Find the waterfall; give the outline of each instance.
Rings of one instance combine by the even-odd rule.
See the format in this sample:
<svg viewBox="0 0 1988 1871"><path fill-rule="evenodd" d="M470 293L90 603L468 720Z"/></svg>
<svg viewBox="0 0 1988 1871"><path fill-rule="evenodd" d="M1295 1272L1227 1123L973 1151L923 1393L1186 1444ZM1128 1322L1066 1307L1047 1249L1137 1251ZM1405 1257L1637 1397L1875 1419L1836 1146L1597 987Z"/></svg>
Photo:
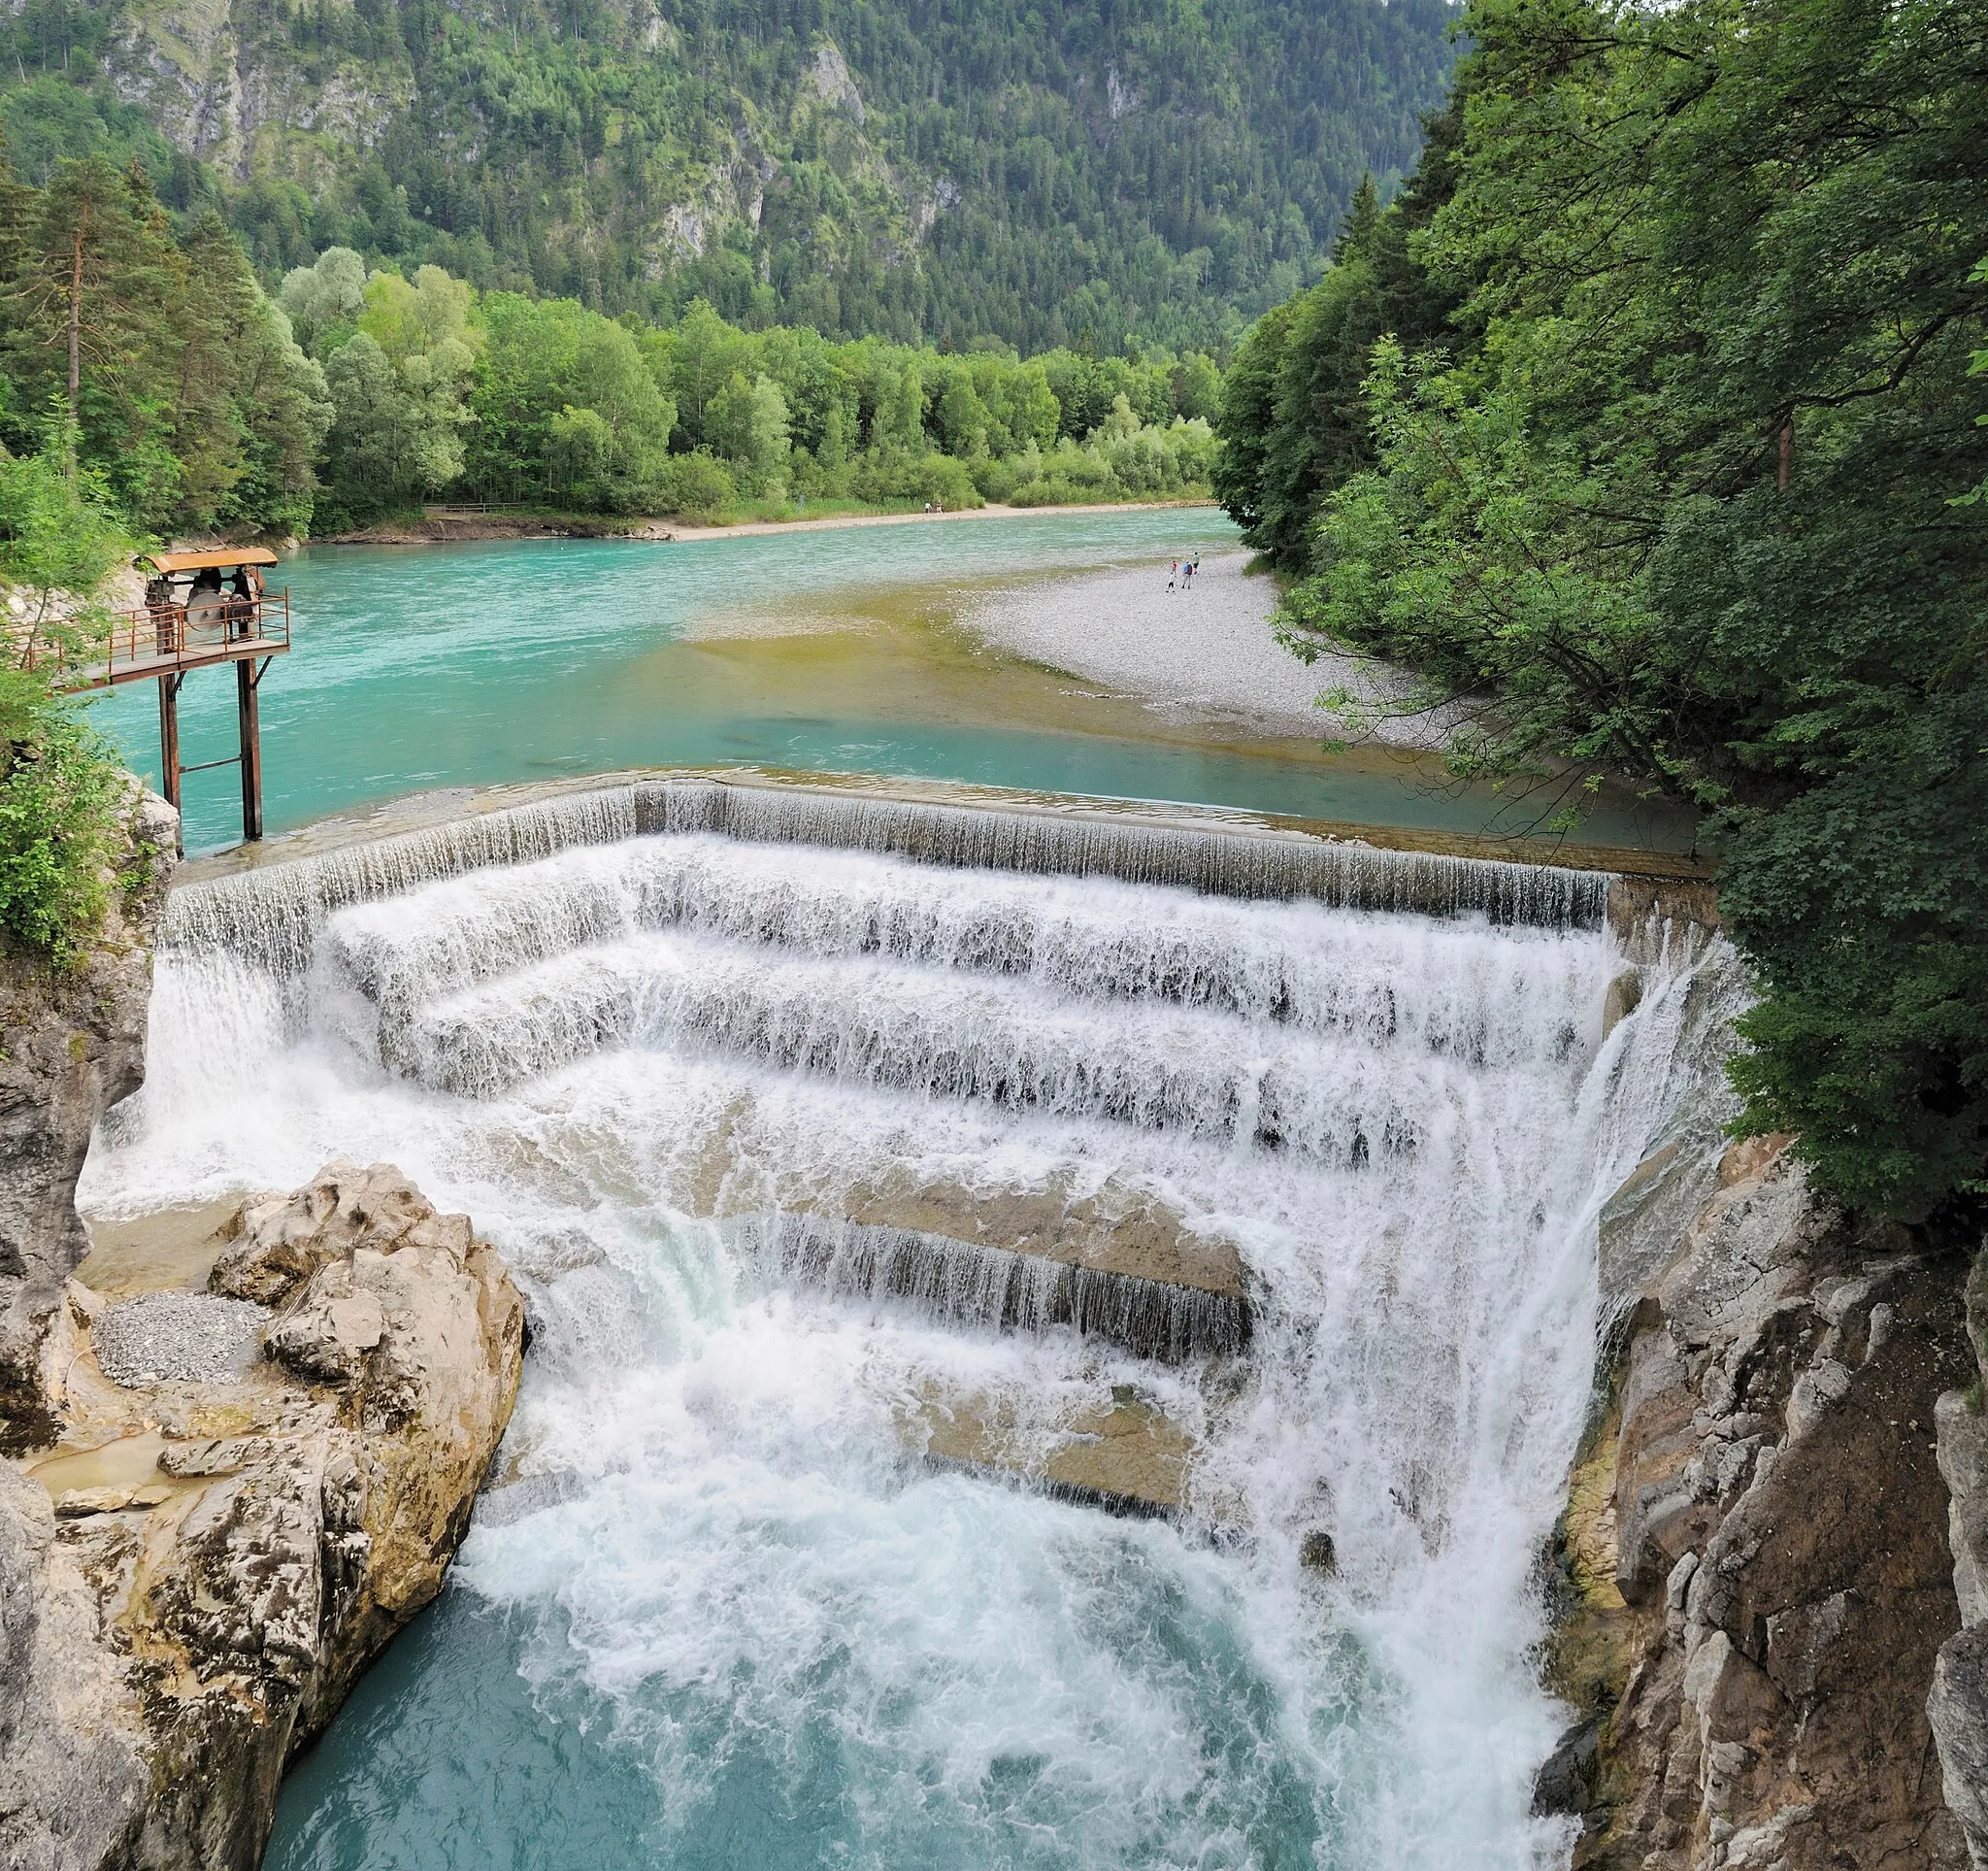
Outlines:
<svg viewBox="0 0 1988 1871"><path fill-rule="evenodd" d="M1529 1815L1531 1779L1559 1713L1531 1677L1541 1629L1536 1566L1589 1404L1597 1330L1596 1215L1652 1141L1703 1099L1707 1032L1726 1017L1731 955L1699 943L1644 959L1638 1008L1605 1037L1603 1001L1625 957L1605 923L1607 878L1216 829L701 782L644 782L456 823L177 892L161 957L145 1090L112 1116L84 1185L99 1213L298 1184L330 1155L393 1159L443 1203L466 1208L526 1286L535 1340L492 1510L472 1535L450 1599L503 1607L509 1650L492 1654L530 1707L501 1747L542 1749L547 1731L593 1737L576 1757L475 1753L501 1743L437 1718L443 1776L472 1782L521 1828L586 1802L623 1801L648 1862L704 1863L736 1853L742 1800L765 1827L765 1864L1541 1866L1563 1860L1568 1834Z"/></svg>
<svg viewBox="0 0 1988 1871"><path fill-rule="evenodd" d="M587 791L471 818L247 874L184 886L173 898L172 939L246 945L278 967L302 967L324 917L353 902L396 894L420 884L646 832L713 832L741 841L863 849L937 865L1165 884L1243 898L1308 897L1339 907L1582 928L1598 927L1606 909L1607 878L1600 873L1383 850L1295 835L1159 826L1080 816L894 800L717 781L659 780Z"/></svg>

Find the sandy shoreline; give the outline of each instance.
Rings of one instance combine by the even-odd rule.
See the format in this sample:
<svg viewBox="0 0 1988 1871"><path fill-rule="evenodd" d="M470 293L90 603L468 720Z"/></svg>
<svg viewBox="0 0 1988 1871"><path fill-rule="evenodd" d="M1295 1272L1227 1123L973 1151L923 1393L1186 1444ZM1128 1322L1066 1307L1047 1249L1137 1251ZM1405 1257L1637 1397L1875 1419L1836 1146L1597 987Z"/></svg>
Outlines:
<svg viewBox="0 0 1988 1871"><path fill-rule="evenodd" d="M632 539L659 543L692 543L758 535L862 527L1042 517L1058 517L1211 508L1218 504L1209 499L1136 502L1108 502L1022 508L997 504L942 513L882 513L698 527L659 518L631 520L530 515L431 513L419 525L391 525L359 529L312 542L320 545L408 545L466 541L491 541L564 538Z"/></svg>

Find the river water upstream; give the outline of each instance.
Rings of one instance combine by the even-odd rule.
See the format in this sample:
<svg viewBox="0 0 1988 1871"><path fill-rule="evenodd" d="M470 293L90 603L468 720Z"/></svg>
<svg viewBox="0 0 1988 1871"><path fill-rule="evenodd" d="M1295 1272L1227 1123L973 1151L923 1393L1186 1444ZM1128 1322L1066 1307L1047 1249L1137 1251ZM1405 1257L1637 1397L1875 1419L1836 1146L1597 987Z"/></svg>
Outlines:
<svg viewBox="0 0 1988 1871"><path fill-rule="evenodd" d="M1268 578L1242 579L1236 531L1214 508L852 527L674 544L600 541L311 548L272 576L292 590L295 648L273 663L261 690L266 828L274 833L401 793L651 765L733 765L910 776L1089 794L1182 801L1457 833L1527 827L1539 810L1454 788L1432 760L1393 752L1322 752L1330 722L1302 718L1314 683L1256 626L1273 600ZM235 752L234 684L223 669L189 676L182 694L182 760L194 765ZM229 845L240 835L239 790L233 767L186 778L187 850ZM154 686L140 683L102 698L95 711L139 772L157 773ZM1681 819L1610 798L1580 833L1597 844L1680 846L1691 834ZM1144 667L1148 616L1178 663L1243 663L1183 692L1177 669ZM1168 560L1198 551L1216 556L1200 591L1168 593ZM1008 613L1039 620L1056 591L1074 613L1048 631L1003 632ZM1259 715L1233 702L1251 687L1277 687L1284 707ZM1202 655L1190 621L1198 607L1228 631Z"/></svg>

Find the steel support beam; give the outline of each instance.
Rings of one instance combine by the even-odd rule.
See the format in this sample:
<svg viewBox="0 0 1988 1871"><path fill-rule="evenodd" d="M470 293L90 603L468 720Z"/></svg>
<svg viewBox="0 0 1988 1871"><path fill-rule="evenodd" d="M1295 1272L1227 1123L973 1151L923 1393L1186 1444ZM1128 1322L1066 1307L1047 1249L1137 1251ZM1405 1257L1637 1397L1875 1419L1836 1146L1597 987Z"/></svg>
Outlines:
<svg viewBox="0 0 1988 1871"><path fill-rule="evenodd" d="M160 719L161 791L164 798L178 811L181 805L181 774L180 742L177 698L182 677L177 674L166 674L157 679Z"/></svg>
<svg viewBox="0 0 1988 1871"><path fill-rule="evenodd" d="M263 834L262 790L259 739L258 687L260 671L254 668L250 657L236 661L244 841L259 841Z"/></svg>

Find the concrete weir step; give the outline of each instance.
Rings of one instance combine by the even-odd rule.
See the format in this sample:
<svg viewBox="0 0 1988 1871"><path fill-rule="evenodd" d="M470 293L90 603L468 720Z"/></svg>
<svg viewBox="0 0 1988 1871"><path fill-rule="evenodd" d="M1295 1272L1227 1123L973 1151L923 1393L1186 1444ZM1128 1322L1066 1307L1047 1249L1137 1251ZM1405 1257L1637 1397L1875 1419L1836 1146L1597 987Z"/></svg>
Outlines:
<svg viewBox="0 0 1988 1871"><path fill-rule="evenodd" d="M1025 1400L982 1392L948 1394L932 1385L899 1413L900 1435L927 1465L1027 1486L1058 1498L1126 1517L1203 1520L1218 1533L1240 1532L1240 1514L1234 1504L1195 1489L1196 1440L1134 1387L1120 1385L1063 1413L1049 1422L1030 1420Z"/></svg>
<svg viewBox="0 0 1988 1871"><path fill-rule="evenodd" d="M930 1184L859 1186L833 1215L799 1208L736 1219L775 1277L854 1295L911 1297L944 1317L1028 1330L1064 1323L1160 1362L1239 1354L1250 1340L1250 1309L1244 1267L1233 1244L1197 1235L1156 1202L1107 1191L1074 1199L1056 1188L978 1190Z"/></svg>

